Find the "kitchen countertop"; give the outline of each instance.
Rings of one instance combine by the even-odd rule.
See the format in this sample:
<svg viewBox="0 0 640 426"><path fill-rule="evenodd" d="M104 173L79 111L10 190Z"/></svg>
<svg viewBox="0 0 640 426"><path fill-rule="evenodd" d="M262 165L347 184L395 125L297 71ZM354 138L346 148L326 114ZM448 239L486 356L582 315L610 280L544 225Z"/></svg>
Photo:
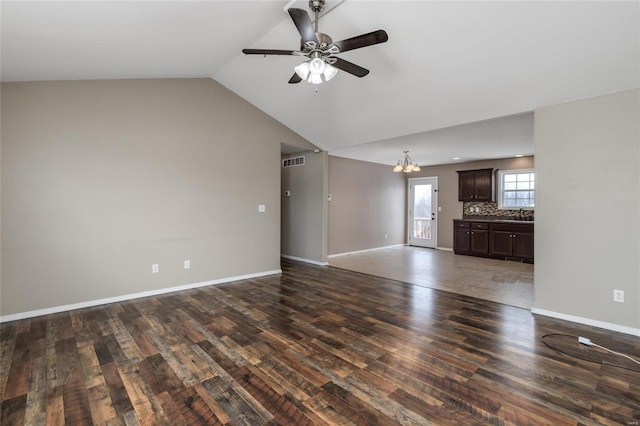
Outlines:
<svg viewBox="0 0 640 426"><path fill-rule="evenodd" d="M504 218L496 216L478 216L476 217L464 217L460 219L453 219L456 220L466 221L473 222L481 222L504 223L518 223L529 224L533 224L536 222L533 220L529 220L511 219L507 217Z"/></svg>

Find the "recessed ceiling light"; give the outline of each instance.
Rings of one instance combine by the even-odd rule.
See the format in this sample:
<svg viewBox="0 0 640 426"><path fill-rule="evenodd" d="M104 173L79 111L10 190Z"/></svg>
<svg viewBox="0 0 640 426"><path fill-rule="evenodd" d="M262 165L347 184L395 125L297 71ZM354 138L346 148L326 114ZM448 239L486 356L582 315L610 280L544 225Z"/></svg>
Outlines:
<svg viewBox="0 0 640 426"><path fill-rule="evenodd" d="M514 156L519 158L525 156L522 154L517 154Z"/></svg>
<svg viewBox="0 0 640 426"><path fill-rule="evenodd" d="M459 160L462 158L458 157L453 157L453 160Z"/></svg>

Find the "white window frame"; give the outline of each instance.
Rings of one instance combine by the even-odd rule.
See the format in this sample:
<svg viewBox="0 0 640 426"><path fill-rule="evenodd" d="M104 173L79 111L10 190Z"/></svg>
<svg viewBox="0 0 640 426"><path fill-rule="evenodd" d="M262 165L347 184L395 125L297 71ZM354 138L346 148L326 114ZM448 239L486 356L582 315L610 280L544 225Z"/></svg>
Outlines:
<svg viewBox="0 0 640 426"><path fill-rule="evenodd" d="M534 206L504 206L504 191L503 185L504 179L504 175L511 174L517 174L532 173L535 175L535 169L513 169L511 170L499 170L498 173L498 208L502 210L535 210L535 179L534 182L534 189L528 189L534 192Z"/></svg>

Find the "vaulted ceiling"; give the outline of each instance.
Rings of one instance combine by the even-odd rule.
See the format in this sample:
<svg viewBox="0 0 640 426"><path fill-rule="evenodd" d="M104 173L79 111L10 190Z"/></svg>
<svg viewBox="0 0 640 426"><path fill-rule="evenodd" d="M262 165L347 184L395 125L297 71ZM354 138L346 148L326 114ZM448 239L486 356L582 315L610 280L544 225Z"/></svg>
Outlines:
<svg viewBox="0 0 640 426"><path fill-rule="evenodd" d="M464 161L534 153L532 111L540 107L640 87L640 18L638 1L330 1L319 21L319 31L330 35L335 41L379 29L387 30L389 42L340 54L342 58L371 70L363 79L341 72L330 82L315 86L307 83L287 84L295 66L303 60L294 56L244 56L241 48L299 49L300 36L285 9L291 6L308 10L307 1L119 1L26 2L1 1L1 78L5 81L195 77L211 77L312 142L335 155L392 165L406 148L421 165L451 163L454 156Z"/></svg>

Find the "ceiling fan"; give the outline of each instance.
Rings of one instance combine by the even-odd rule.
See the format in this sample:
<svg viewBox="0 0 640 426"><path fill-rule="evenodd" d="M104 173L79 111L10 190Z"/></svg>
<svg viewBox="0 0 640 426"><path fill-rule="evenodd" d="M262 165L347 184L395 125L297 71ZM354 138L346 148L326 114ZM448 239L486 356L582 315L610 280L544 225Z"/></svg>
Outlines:
<svg viewBox="0 0 640 426"><path fill-rule="evenodd" d="M300 50L254 49L243 49L242 52L249 55L284 55L303 56L310 59L295 67L295 72L288 82L292 84L305 80L313 84L319 84L332 78L337 74L338 69L359 77L365 77L370 71L366 69L336 56L340 53L385 42L389 39L385 30L379 30L335 42L327 35L318 31L319 14L324 7L326 0L309 0L309 7L315 14L315 27L306 11L302 9L292 8L287 9L302 38Z"/></svg>

